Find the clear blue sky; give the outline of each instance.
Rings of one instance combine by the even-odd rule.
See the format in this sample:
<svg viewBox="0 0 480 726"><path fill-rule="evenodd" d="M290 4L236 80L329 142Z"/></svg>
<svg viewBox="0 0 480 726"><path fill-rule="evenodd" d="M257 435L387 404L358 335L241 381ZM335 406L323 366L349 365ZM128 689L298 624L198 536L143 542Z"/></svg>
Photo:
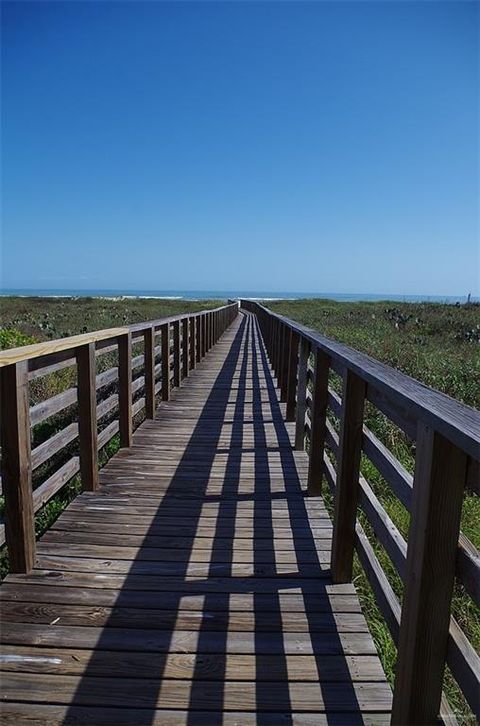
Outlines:
<svg viewBox="0 0 480 726"><path fill-rule="evenodd" d="M473 2L144 2L3 2L3 208L2 281L5 287L165 289L244 289L448 295L479 292L478 151L478 6Z"/></svg>

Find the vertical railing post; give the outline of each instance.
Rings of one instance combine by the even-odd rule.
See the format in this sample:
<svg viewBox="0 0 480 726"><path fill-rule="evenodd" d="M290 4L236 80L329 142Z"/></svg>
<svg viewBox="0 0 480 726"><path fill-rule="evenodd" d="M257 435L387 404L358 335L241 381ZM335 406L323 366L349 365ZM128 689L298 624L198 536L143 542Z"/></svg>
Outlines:
<svg viewBox="0 0 480 726"><path fill-rule="evenodd" d="M181 355L180 340L180 322L181 321L177 320L172 323L173 333L173 384L176 388L180 386L180 359Z"/></svg>
<svg viewBox="0 0 480 726"><path fill-rule="evenodd" d="M281 352L282 348L283 332L283 326L280 321L277 321L277 345L275 363L275 369L277 382L277 386L280 390L281 386L281 376L282 372L281 363L282 359Z"/></svg>
<svg viewBox="0 0 480 726"><path fill-rule="evenodd" d="M313 386L311 410L311 427L309 447L309 463L307 493L311 496L321 496L326 428L326 418L328 402L328 383L330 363L330 358L320 349L316 347L315 352Z"/></svg>
<svg viewBox="0 0 480 726"><path fill-rule="evenodd" d="M185 316L182 320L182 378L186 378L188 376L189 368L189 318Z"/></svg>
<svg viewBox="0 0 480 726"><path fill-rule="evenodd" d="M299 346L299 334L292 329L289 338L288 361L287 387L286 402L286 421L294 421L296 413L296 401L297 379L298 368Z"/></svg>
<svg viewBox="0 0 480 726"><path fill-rule="evenodd" d="M201 353L201 357L203 358L205 356L207 348L206 321L206 314L202 312L201 319L201 327L202 331L201 338L202 342Z"/></svg>
<svg viewBox="0 0 480 726"><path fill-rule="evenodd" d="M202 355L201 353L202 349L201 332L202 334L201 323L201 316L197 314L196 319L196 361L197 363L201 361Z"/></svg>
<svg viewBox="0 0 480 726"><path fill-rule="evenodd" d="M144 354L145 388L145 414L147 419L154 419L156 403L155 394L155 332L153 327L148 327L143 331L144 339Z"/></svg>
<svg viewBox="0 0 480 726"><path fill-rule="evenodd" d="M449 630L451 600L453 590L464 487L467 469L467 456L452 443L420 421L417 428L416 455L411 515L409 531L403 603L402 607L392 714L392 724L435 724L439 713Z"/></svg>
<svg viewBox="0 0 480 726"><path fill-rule="evenodd" d="M189 349L189 366L190 370L194 370L196 363L196 318L192 316L189 319L190 336Z"/></svg>
<svg viewBox="0 0 480 726"><path fill-rule="evenodd" d="M119 421L120 443L121 447L131 447L132 439L132 367L131 333L129 332L118 336L118 364L119 386Z"/></svg>
<svg viewBox="0 0 480 726"><path fill-rule="evenodd" d="M300 343L300 348L298 368L297 400L296 415L295 440L295 450L304 450L305 434L306 399L307 387L308 361L310 349L310 344L302 335Z"/></svg>
<svg viewBox="0 0 480 726"><path fill-rule="evenodd" d="M162 385L161 389L163 401L168 401L170 398L170 326L168 322L161 325L161 375Z"/></svg>
<svg viewBox="0 0 480 726"><path fill-rule="evenodd" d="M346 368L343 379L342 408L337 469L331 562L331 570L334 583L351 582L352 574L356 519L359 488L360 465L362 442L363 417L366 387L365 381L350 370Z"/></svg>
<svg viewBox="0 0 480 726"><path fill-rule="evenodd" d="M77 347L75 351L77 367L77 389L79 444L79 457L81 482L83 491L95 491L98 486L99 477L98 470L98 443L96 405L96 368L95 345L93 342Z"/></svg>
<svg viewBox="0 0 480 726"><path fill-rule="evenodd" d="M283 324L283 341L281 355L281 375L280 398L281 402L287 402L288 379L289 359L290 348L291 330L287 325Z"/></svg>
<svg viewBox="0 0 480 726"><path fill-rule="evenodd" d="M22 361L0 369L1 383L1 398L2 486L5 499L5 535L9 554L10 572L28 573L34 565L36 551L31 470L31 450L28 382L28 361Z"/></svg>
<svg viewBox="0 0 480 726"><path fill-rule="evenodd" d="M278 339L277 362L277 380L279 389L281 390L283 383L283 352L285 333L285 326L279 321Z"/></svg>

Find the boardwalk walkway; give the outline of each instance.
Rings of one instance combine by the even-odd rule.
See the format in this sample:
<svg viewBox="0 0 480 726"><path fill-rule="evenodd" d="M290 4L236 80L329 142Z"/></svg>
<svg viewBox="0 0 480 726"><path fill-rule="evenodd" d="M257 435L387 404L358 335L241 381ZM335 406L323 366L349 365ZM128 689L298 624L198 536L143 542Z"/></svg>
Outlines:
<svg viewBox="0 0 480 726"><path fill-rule="evenodd" d="M142 424L135 433L133 446L116 454L102 471L100 492L80 494L39 542L36 567L30 575L10 575L0 590L2 613L4 722L27 723L196 724L335 725L388 723L392 696L352 585L332 585L328 574L331 524L321 499L304 497L307 454L292 450L293 425L286 424L254 317L242 313L167 403L162 403L155 419Z"/></svg>

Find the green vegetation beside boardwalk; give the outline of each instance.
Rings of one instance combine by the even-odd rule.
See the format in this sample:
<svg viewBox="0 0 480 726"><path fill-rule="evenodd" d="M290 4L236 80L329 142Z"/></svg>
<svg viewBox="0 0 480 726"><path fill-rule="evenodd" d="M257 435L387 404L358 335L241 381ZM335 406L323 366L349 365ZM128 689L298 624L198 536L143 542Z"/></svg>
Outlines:
<svg viewBox="0 0 480 726"><path fill-rule="evenodd" d="M342 342L404 372L422 382L447 394L473 407L480 408L480 303L457 305L430 303L366 302L346 303L327 300L308 300L267 302L265 306L277 313L291 318L320 332L324 335Z"/></svg>
<svg viewBox="0 0 480 726"><path fill-rule="evenodd" d="M151 320L187 312L195 312L220 306L224 301L214 300L204 300L196 301L181 299L77 297L66 298L42 297L11 297L0 297L0 348L5 349L34 342L65 337L78 334Z"/></svg>
<svg viewBox="0 0 480 726"><path fill-rule="evenodd" d="M459 305L377 302L346 303L308 299L265 303L268 308L365 353L475 408L480 408L480 304ZM393 683L396 649L358 559L355 565L355 582L367 620L388 677ZM403 433L368 403L366 409L366 424L411 473L414 469L415 446ZM362 472L403 537L408 538L409 514L373 465L363 455ZM474 647L480 650L480 610L459 583L455 589L452 610L454 616ZM462 532L480 549L480 497L468 491L463 501ZM359 511L359 519L394 590L401 602L403 591L402 582L386 552L375 537L366 517ZM445 679L445 693L461 724L473 724L477 722L448 672ZM341 393L341 382L337 375L331 374L331 385ZM333 502L326 484L323 495L332 514ZM330 420L338 432L340 422L331 415Z"/></svg>

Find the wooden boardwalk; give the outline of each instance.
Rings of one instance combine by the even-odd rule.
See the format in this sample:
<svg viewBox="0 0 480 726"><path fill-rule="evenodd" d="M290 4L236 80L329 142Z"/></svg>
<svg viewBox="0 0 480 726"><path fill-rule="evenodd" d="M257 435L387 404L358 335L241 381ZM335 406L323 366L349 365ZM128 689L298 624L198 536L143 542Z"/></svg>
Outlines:
<svg viewBox="0 0 480 726"><path fill-rule="evenodd" d="M30 575L9 575L1 589L3 718L5 723L182 724L212 726L219 724L334 724L385 724L390 722L391 694L352 584L332 585L329 575L331 524L322 499L304 497L308 454L292 450L293 424L286 423L254 316L242 313L168 402L162 403L154 420L145 421L134 434L133 446L116 454L101 472L101 489L79 495L38 543L36 566Z"/></svg>

